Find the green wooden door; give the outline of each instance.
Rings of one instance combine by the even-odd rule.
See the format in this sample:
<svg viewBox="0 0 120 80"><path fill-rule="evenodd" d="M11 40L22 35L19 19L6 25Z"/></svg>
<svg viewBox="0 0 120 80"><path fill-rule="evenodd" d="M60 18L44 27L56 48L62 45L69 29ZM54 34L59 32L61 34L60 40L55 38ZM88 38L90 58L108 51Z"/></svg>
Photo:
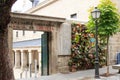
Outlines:
<svg viewBox="0 0 120 80"><path fill-rule="evenodd" d="M42 49L41 54L42 52L41 57L41 63L42 61L41 66L41 75L48 75L49 73L49 53L48 42L49 38L48 40L49 34L48 32L44 32L44 34L42 34L41 42L42 46L41 44L41 51Z"/></svg>

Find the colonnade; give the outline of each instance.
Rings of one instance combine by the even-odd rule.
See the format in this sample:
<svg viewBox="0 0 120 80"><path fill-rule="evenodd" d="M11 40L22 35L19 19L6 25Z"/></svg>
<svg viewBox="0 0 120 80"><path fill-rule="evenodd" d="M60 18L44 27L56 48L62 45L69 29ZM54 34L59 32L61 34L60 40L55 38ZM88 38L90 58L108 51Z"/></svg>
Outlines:
<svg viewBox="0 0 120 80"><path fill-rule="evenodd" d="M33 71L34 73L35 65L35 59L37 62L37 67L38 71L41 71L41 51L37 50L13 50L12 53L12 62L13 66L15 69L19 69L23 70L30 67L31 65L31 71Z"/></svg>

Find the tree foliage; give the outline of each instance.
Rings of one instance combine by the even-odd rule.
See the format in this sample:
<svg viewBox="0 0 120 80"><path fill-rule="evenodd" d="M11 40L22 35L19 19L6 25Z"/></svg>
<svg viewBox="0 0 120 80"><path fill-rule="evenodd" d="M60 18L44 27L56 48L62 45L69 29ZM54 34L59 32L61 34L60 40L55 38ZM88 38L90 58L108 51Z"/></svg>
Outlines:
<svg viewBox="0 0 120 80"><path fill-rule="evenodd" d="M108 47L105 49L107 49L106 53L108 54L106 56L107 60L107 66L108 64L107 71L107 76L109 73L109 59L108 48L109 44L108 46L109 41L109 37L118 32L119 31L120 23L120 16L118 12L118 9L114 6L116 5L112 3L111 0L100 0L100 4L98 4L98 9L100 10L101 14L100 18L96 21L98 21L97 28L98 26L98 35L100 40L100 44L101 42L103 46L104 45ZM94 27L95 29L95 25L94 20L90 14L89 19L89 20L87 24L88 28L90 32L95 32ZM90 12L92 9L91 7Z"/></svg>
<svg viewBox="0 0 120 80"><path fill-rule="evenodd" d="M99 11L100 9L101 14L100 18L98 20L98 34L102 39L102 37L107 38L112 35L116 33L117 32L118 32L120 24L120 16L116 7L115 8L115 4L114 4L109 0L100 0L100 4L98 6ZM95 30L94 31L95 25L94 21L91 15L89 16L89 20L87 24L87 25L90 31L94 32ZM92 10L91 8L90 12Z"/></svg>

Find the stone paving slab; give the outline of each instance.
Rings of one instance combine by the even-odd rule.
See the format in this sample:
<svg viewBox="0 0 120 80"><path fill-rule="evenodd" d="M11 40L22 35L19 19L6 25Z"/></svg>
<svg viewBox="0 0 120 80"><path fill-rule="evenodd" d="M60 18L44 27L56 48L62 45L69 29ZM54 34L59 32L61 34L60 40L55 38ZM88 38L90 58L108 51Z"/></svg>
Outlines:
<svg viewBox="0 0 120 80"><path fill-rule="evenodd" d="M81 78L83 77L79 78L70 79L62 78L58 78L60 79L56 78L43 78L45 79L37 78L25 79L18 79L21 80L120 80L120 78L116 77L104 78L99 79L91 78Z"/></svg>
<svg viewBox="0 0 120 80"><path fill-rule="evenodd" d="M100 76L100 79L95 79L94 76L95 72L94 69L89 70L85 70L76 72L72 72L64 74L63 73L59 73L52 75L47 76L43 76L36 78L32 77L34 78L24 79L18 79L21 80L120 80L120 74L117 74L118 70L115 69L115 70L110 67L110 73L113 74L108 77ZM106 68L101 68L99 69L100 73L100 74L104 74L106 72Z"/></svg>
<svg viewBox="0 0 120 80"><path fill-rule="evenodd" d="M100 77L100 79L96 79L93 77L80 77L69 79L71 78L67 78L64 76L60 76L58 77L59 76L53 77L54 76L50 77L44 77L40 78L39 76L39 78L35 78L25 79L18 79L21 80L120 80L120 75L114 75L116 76L106 77Z"/></svg>

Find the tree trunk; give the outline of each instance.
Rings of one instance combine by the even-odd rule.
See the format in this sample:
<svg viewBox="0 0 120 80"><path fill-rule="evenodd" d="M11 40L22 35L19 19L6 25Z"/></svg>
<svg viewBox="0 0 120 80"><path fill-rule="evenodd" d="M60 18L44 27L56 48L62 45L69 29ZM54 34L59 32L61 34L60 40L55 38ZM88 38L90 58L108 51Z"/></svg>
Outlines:
<svg viewBox="0 0 120 80"><path fill-rule="evenodd" d="M16 0L0 0L0 80L14 80L13 70L12 65L9 54L8 39L8 26L7 25L9 24L10 20L10 14L11 8L13 4Z"/></svg>
<svg viewBox="0 0 120 80"><path fill-rule="evenodd" d="M10 58L9 50L8 45L8 29L7 29L3 32L0 31L0 80L14 80L13 70Z"/></svg>
<svg viewBox="0 0 120 80"><path fill-rule="evenodd" d="M107 71L106 76L109 76L109 50L108 52L109 48L109 35L107 38L107 53L106 51L107 55L106 54L107 62Z"/></svg>

